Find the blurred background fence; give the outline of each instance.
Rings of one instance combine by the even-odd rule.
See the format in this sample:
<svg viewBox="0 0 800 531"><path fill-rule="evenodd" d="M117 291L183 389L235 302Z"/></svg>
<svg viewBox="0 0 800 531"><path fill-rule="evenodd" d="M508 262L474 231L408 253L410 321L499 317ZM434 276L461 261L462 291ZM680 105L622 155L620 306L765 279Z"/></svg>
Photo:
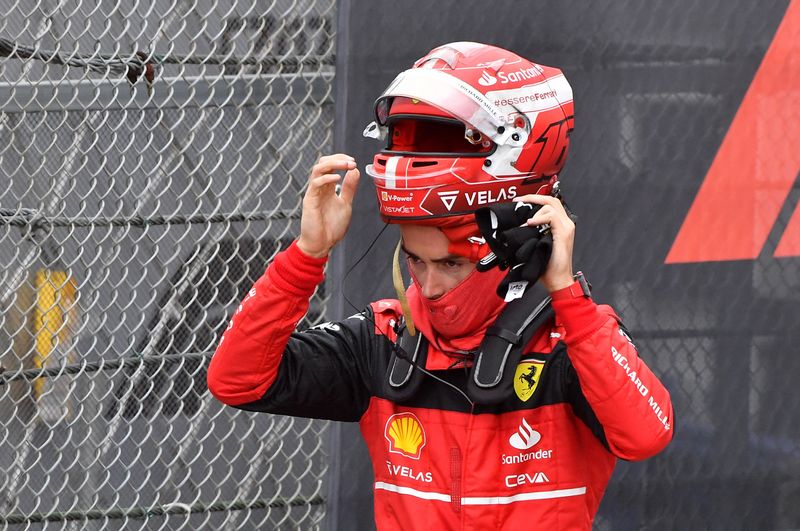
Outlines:
<svg viewBox="0 0 800 531"><path fill-rule="evenodd" d="M329 461L322 443L328 423L245 413L219 405L206 391L205 366L232 311L275 252L286 246L297 232L300 196L309 166L332 145L335 5L332 0L258 2L254 0L152 0L139 2L72 0L0 1L0 298L0 524L10 529L243 529L312 528L326 512L322 480ZM327 302L324 286L315 296L306 324L321 320Z"/></svg>

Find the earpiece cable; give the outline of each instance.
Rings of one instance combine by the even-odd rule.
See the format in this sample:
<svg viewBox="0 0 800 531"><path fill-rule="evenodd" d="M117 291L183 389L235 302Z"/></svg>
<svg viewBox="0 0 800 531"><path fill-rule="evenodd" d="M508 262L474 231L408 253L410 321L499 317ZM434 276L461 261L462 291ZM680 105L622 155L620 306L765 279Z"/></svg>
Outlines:
<svg viewBox="0 0 800 531"><path fill-rule="evenodd" d="M415 362L407 352L400 345L398 341L393 342L393 350L400 358L409 363L416 369L433 379L451 388L461 395L470 405L473 411L475 404L464 391L455 385L441 378ZM362 311L346 296L346 284L349 277L354 270L365 258L376 244L385 231L388 225L384 225L361 256L346 271L340 288L343 298L348 305L357 312ZM377 326L376 322L365 315L364 316L373 326L376 331L391 341Z"/></svg>

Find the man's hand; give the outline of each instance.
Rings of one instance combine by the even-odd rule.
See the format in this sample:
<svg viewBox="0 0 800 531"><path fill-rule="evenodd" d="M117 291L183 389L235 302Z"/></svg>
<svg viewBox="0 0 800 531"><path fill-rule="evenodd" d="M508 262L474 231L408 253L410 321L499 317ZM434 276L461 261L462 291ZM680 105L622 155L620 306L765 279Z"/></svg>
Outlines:
<svg viewBox="0 0 800 531"><path fill-rule="evenodd" d="M352 211L352 204L360 174L354 159L344 153L321 157L312 169L307 190L303 199L301 222L301 232L297 242L298 249L310 256L320 258L327 256L332 248L344 237L350 222ZM336 194L336 186L341 179L338 171L346 171L340 193Z"/></svg>
<svg viewBox="0 0 800 531"><path fill-rule="evenodd" d="M575 225L566 212L560 200L551 196L530 194L515 198L514 200L543 206L526 222L528 226L549 225L553 242L552 254L545 270L539 280L551 293L574 283L572 262L575 231Z"/></svg>

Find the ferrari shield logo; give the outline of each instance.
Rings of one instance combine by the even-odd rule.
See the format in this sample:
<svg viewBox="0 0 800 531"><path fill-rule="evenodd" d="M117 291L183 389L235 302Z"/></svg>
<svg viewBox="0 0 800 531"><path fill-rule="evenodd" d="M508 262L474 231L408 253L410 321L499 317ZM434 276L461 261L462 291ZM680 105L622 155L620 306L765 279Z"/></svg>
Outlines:
<svg viewBox="0 0 800 531"><path fill-rule="evenodd" d="M526 402L534 393L538 386L545 363L544 361L534 360L524 360L519 363L516 369L514 384L515 393L521 401Z"/></svg>

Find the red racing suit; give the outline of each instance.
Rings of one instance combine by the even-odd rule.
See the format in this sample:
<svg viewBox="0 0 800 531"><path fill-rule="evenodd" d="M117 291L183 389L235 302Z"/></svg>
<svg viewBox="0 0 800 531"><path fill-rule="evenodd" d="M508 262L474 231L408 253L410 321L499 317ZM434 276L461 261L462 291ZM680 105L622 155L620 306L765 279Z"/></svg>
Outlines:
<svg viewBox="0 0 800 531"><path fill-rule="evenodd" d="M382 396L400 308L396 300L374 302L365 311L337 323L327 323L297 334L294 329L307 310L309 298L322 279L325 260L307 257L294 244L275 259L251 289L234 316L207 370L209 390L222 402L246 410L346 421L358 421L371 457L375 479L375 519L379 530L476 529L508 529L589 530L617 458L639 460L655 455L670 442L673 432L673 413L668 392L641 359L613 311L586 298L575 285L552 294L555 317L549 326L543 326L526 349L515 375L515 394L496 406L474 405L449 386L428 378L413 397L399 404ZM430 346L426 369L463 390L467 386L466 368L451 368L452 359Z"/></svg>

